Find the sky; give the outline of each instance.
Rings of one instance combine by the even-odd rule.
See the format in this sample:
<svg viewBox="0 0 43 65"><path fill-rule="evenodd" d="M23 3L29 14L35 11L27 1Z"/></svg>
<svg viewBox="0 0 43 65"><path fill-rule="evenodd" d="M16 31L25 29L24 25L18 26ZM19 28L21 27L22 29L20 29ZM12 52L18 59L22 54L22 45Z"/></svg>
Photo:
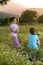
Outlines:
<svg viewBox="0 0 43 65"><path fill-rule="evenodd" d="M11 2L22 5L23 6L33 8L43 8L43 0L11 0Z"/></svg>
<svg viewBox="0 0 43 65"><path fill-rule="evenodd" d="M22 12L23 11L27 9L34 8L38 8L36 9L32 9L35 10L40 14L43 14L43 0L11 0L6 4L8 5L0 6L0 11L2 11L15 14L21 14Z"/></svg>

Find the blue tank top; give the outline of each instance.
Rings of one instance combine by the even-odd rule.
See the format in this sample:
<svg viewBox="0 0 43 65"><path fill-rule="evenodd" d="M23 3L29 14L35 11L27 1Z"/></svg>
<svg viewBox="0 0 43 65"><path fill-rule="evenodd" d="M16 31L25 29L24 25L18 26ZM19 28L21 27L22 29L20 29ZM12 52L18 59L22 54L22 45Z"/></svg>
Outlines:
<svg viewBox="0 0 43 65"><path fill-rule="evenodd" d="M34 49L37 49L38 47L37 43L38 37L39 36L30 34L29 36L28 34L28 46L27 44L28 48Z"/></svg>

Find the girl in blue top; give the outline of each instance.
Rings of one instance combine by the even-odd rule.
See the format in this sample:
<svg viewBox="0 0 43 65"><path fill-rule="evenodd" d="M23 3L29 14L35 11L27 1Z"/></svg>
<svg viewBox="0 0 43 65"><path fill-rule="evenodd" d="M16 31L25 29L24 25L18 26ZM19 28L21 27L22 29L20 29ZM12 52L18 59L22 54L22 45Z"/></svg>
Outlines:
<svg viewBox="0 0 43 65"><path fill-rule="evenodd" d="M30 35L28 35L28 48L33 49L38 49L39 45L40 45L40 41L37 34L36 36L35 34L35 30L32 26L32 28L30 28Z"/></svg>

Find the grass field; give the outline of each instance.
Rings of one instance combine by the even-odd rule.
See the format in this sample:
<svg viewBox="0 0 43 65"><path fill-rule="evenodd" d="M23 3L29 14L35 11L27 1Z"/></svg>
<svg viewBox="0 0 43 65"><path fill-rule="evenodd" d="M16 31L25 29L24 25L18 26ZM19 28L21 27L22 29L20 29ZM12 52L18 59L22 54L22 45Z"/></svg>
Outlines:
<svg viewBox="0 0 43 65"><path fill-rule="evenodd" d="M13 45L12 40L12 39L10 35L10 30L8 26L4 26L0 27L0 65L43 65L43 25L41 24L37 24L39 25L20 25L20 34L19 32L18 37L20 42L20 46L21 44L20 48L16 48L16 49L12 47L12 43ZM33 26L34 28L35 26L36 32L37 34L39 31L42 32L42 35L40 35L40 39L41 43L39 50L35 51L33 51L31 52L27 47L27 42L28 44L27 39L27 37L29 33L29 28Z"/></svg>

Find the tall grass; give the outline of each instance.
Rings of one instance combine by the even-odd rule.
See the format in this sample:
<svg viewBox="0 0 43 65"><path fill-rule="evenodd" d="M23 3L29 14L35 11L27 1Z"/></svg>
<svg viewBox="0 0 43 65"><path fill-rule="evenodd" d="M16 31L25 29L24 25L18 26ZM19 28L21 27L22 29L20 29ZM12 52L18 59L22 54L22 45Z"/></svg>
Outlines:
<svg viewBox="0 0 43 65"><path fill-rule="evenodd" d="M20 42L20 46L21 44L20 48L16 48L16 49L12 47L12 43L13 45L12 40L12 39L10 35L10 30L8 26L4 26L0 27L0 65L43 65L43 34L42 35L40 35L41 44L39 50L34 52L34 51L31 52L27 47L28 42L27 37L29 33L29 28L33 26L34 28L35 26L36 32L37 33L40 31L43 33L43 25L42 24L38 25L40 24L36 25L22 25L24 26L20 25L20 31L18 35L19 40Z"/></svg>

